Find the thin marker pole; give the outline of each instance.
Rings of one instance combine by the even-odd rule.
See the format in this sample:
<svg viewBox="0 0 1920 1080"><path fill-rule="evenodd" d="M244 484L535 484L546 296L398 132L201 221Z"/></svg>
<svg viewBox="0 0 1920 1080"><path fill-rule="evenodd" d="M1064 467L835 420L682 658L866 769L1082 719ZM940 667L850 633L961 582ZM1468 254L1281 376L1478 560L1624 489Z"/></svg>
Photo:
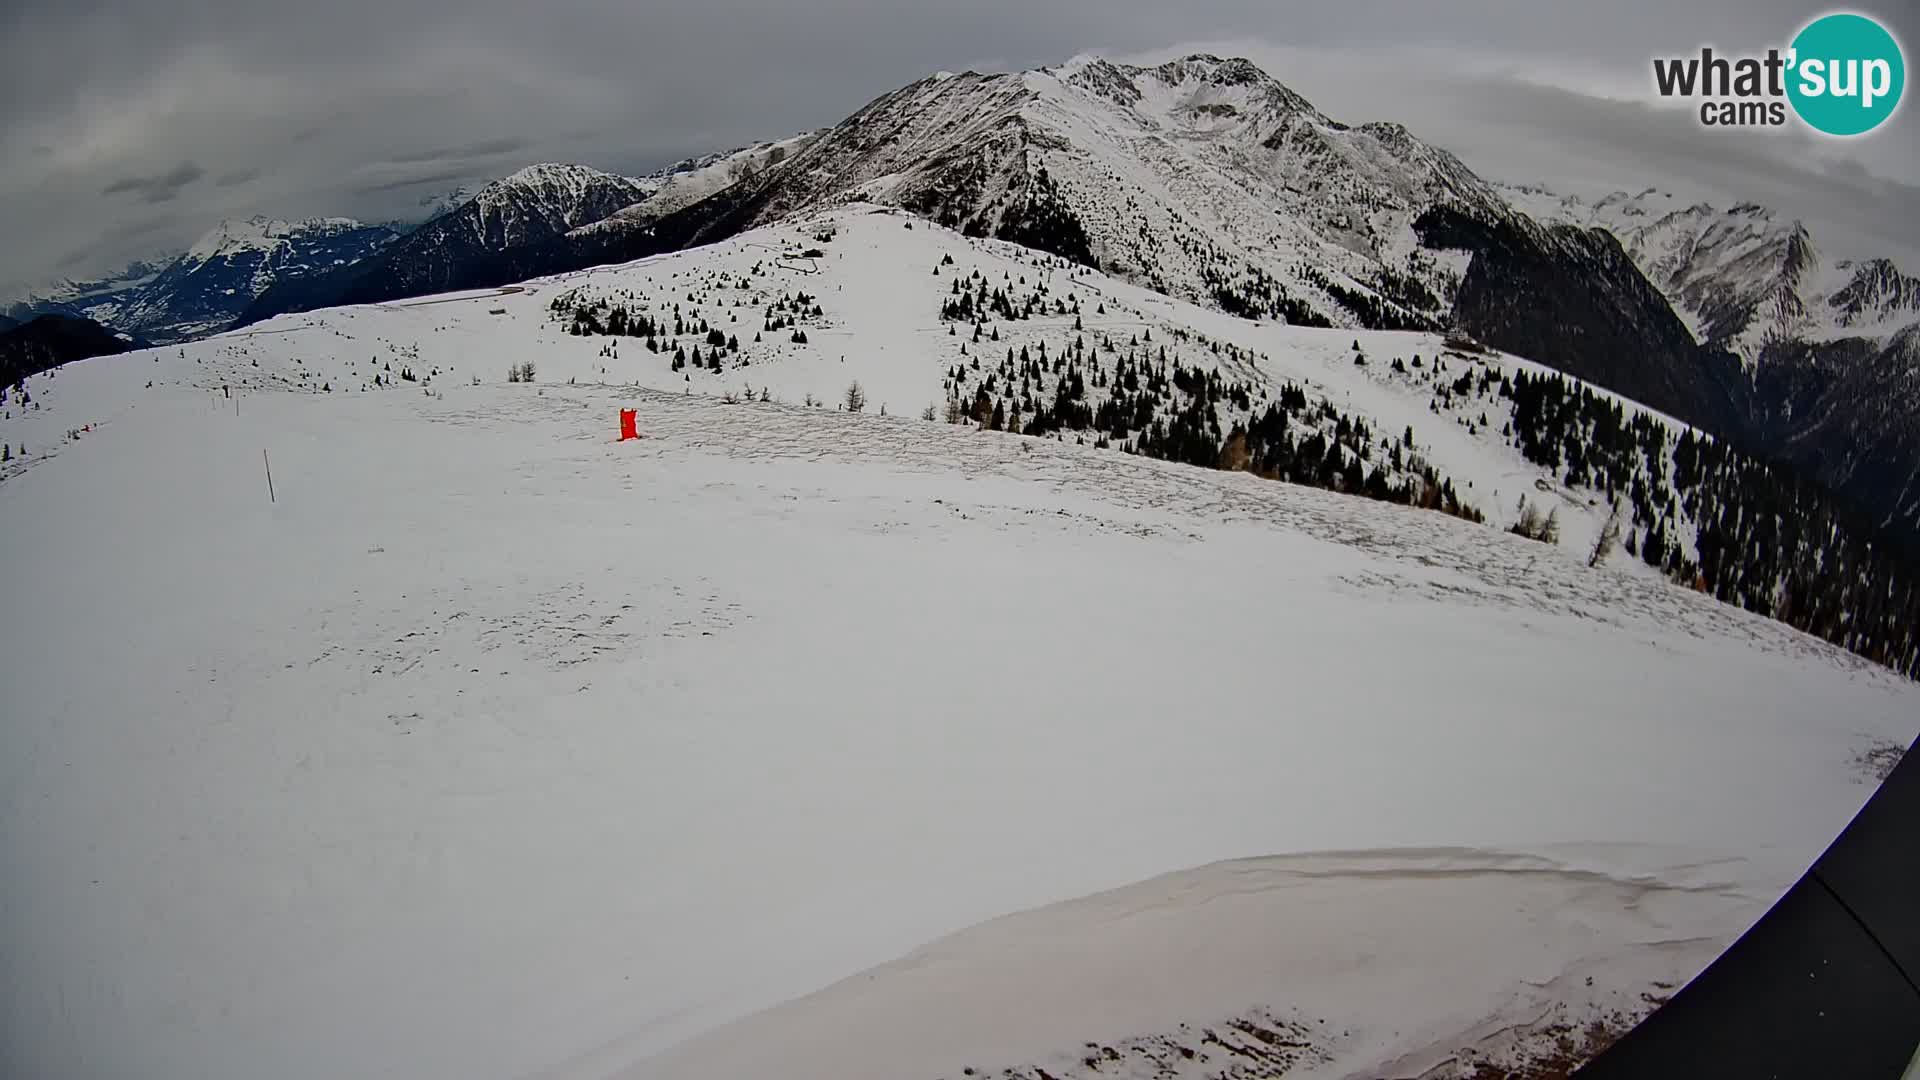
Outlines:
<svg viewBox="0 0 1920 1080"><path fill-rule="evenodd" d="M270 461L267 450L263 447L263 463L265 467L267 483L268 483L270 496L270 503L277 503L271 474Z"/></svg>

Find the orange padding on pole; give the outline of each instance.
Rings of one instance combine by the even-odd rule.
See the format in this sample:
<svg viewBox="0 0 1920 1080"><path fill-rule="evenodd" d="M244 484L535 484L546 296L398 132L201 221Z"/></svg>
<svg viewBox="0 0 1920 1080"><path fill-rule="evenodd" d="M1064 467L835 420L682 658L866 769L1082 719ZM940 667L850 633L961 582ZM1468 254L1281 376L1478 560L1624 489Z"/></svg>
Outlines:
<svg viewBox="0 0 1920 1080"><path fill-rule="evenodd" d="M620 419L620 441L640 438L637 429L637 409L621 409L619 413Z"/></svg>

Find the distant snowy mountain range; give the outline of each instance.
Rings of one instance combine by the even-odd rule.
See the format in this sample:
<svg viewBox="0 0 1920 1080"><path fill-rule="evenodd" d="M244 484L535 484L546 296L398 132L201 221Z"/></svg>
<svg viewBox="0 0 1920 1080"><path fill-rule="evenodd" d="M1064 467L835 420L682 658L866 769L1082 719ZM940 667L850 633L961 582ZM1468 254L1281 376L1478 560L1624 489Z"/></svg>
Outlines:
<svg viewBox="0 0 1920 1080"><path fill-rule="evenodd" d="M170 261L138 261L116 275L94 282L68 282L10 305L6 312L17 320L40 314L59 314L88 319L159 344L197 338L228 328L262 292L273 285L321 275L361 262L394 241L399 235L394 229L337 217L290 222L258 216L242 221L223 221Z"/></svg>
<svg viewBox="0 0 1920 1080"><path fill-rule="evenodd" d="M17 324L42 313L85 318L153 342L168 344L226 330L271 288L299 294L302 283L356 266L404 238L411 240L405 257L419 261L420 280L432 281L432 264L458 267L492 254L533 246L581 226L609 218L657 195L677 209L747 175L773 149L775 160L793 140L682 161L647 177L627 178L576 165L538 164L481 187L460 187L420 199L416 212L402 219L373 225L341 217L286 221L261 216L220 222L185 251L138 260L120 271L95 280L63 280L0 307L0 313Z"/></svg>
<svg viewBox="0 0 1920 1080"><path fill-rule="evenodd" d="M94 319L103 322L116 321L120 308L147 287L178 255L159 258L135 260L123 269L97 279L85 280L63 279L6 304L2 310L5 317L18 324L41 314L55 314Z"/></svg>
<svg viewBox="0 0 1920 1080"><path fill-rule="evenodd" d="M1534 188L1507 189L1513 203L1540 217L1605 229L1618 238L1649 280L1660 289L1700 343L1704 365L1729 356L1720 379L1730 417L1713 428L1805 471L1910 541L1920 536L1920 281L1886 259L1830 259L1803 223L1779 218L1752 202L1727 208L1681 203L1662 192L1619 193L1590 203Z"/></svg>
<svg viewBox="0 0 1920 1080"><path fill-rule="evenodd" d="M1619 192L1591 202L1533 186L1503 187L1511 204L1540 220L1602 228L1616 235L1651 281L1669 298L1702 344L1736 353L1748 368L1758 364L1770 346L1797 341L1820 341L1851 336L1888 337L1920 318L1920 279L1907 275L1889 259L1832 259L1824 254L1803 222L1779 219L1763 205L1744 203L1727 208L1681 201L1653 188L1634 194Z"/></svg>
<svg viewBox="0 0 1920 1080"><path fill-rule="evenodd" d="M805 136L684 160L642 177L627 177L576 164L536 164L482 187L458 207L433 217L377 255L326 274L282 280L259 292L239 320L245 324L280 313L348 303L393 299L477 286L499 285L581 264L579 253L642 232L665 211L697 204L779 162L813 136Z"/></svg>
<svg viewBox="0 0 1920 1080"><path fill-rule="evenodd" d="M1612 389L1809 472L1886 526L1920 539L1920 282L1886 259L1846 262L1823 257L1808 229L1752 204L1683 206L1654 190L1585 201L1537 188L1495 185L1395 123L1339 123L1246 60L1197 55L1147 68L1082 56L1057 67L1013 74L941 73L884 95L830 129L677 163L646 177L620 176L579 165L545 164L422 203L423 224L409 231L342 221L225 225L170 264L140 263L112 279L60 289L8 312L71 311L159 342L296 311L502 284L699 245L850 200L897 206L970 234L1015 241L1157 290L1249 318L1320 326L1457 331Z"/></svg>

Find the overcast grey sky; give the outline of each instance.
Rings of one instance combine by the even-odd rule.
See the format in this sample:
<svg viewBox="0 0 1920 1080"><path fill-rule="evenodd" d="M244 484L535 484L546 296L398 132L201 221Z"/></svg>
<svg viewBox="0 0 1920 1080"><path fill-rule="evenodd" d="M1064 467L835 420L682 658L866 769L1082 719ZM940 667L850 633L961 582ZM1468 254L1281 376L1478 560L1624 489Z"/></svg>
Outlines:
<svg viewBox="0 0 1920 1080"><path fill-rule="evenodd" d="M1690 115L1650 104L1649 58L1715 46L1756 51L1780 42L1821 8L1772 0L1638 0L1560 5L1482 0L1456 2L1165 0L708 0L695 4L594 0L7 0L0 20L10 59L0 70L0 294L57 276L92 274L138 256L184 247L223 216L399 216L432 194L547 159L639 172L687 155L830 124L887 90L939 69L1013 70L1057 63L1081 51L1148 59L1196 49L1249 56L1339 120L1395 120L1459 154L1484 176L1590 189L1660 185L1692 197L1753 198L1823 226L1823 244L1906 255L1920 249L1920 113L1910 104L1877 134L1844 143L1796 134L1706 133ZM1913 60L1920 14L1908 0L1865 10L1893 26Z"/></svg>

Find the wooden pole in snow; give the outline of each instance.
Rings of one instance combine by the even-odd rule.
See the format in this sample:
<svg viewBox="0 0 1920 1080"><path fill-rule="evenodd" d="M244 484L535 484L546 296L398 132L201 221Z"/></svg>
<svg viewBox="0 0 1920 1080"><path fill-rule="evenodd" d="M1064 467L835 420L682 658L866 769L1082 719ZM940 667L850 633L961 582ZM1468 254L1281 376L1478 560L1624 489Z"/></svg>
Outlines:
<svg viewBox="0 0 1920 1080"><path fill-rule="evenodd" d="M273 482L271 476L270 460L268 457L267 449L263 448L263 463L265 467L266 475L266 479L269 487L270 499L270 503L277 503L277 499L274 492Z"/></svg>

